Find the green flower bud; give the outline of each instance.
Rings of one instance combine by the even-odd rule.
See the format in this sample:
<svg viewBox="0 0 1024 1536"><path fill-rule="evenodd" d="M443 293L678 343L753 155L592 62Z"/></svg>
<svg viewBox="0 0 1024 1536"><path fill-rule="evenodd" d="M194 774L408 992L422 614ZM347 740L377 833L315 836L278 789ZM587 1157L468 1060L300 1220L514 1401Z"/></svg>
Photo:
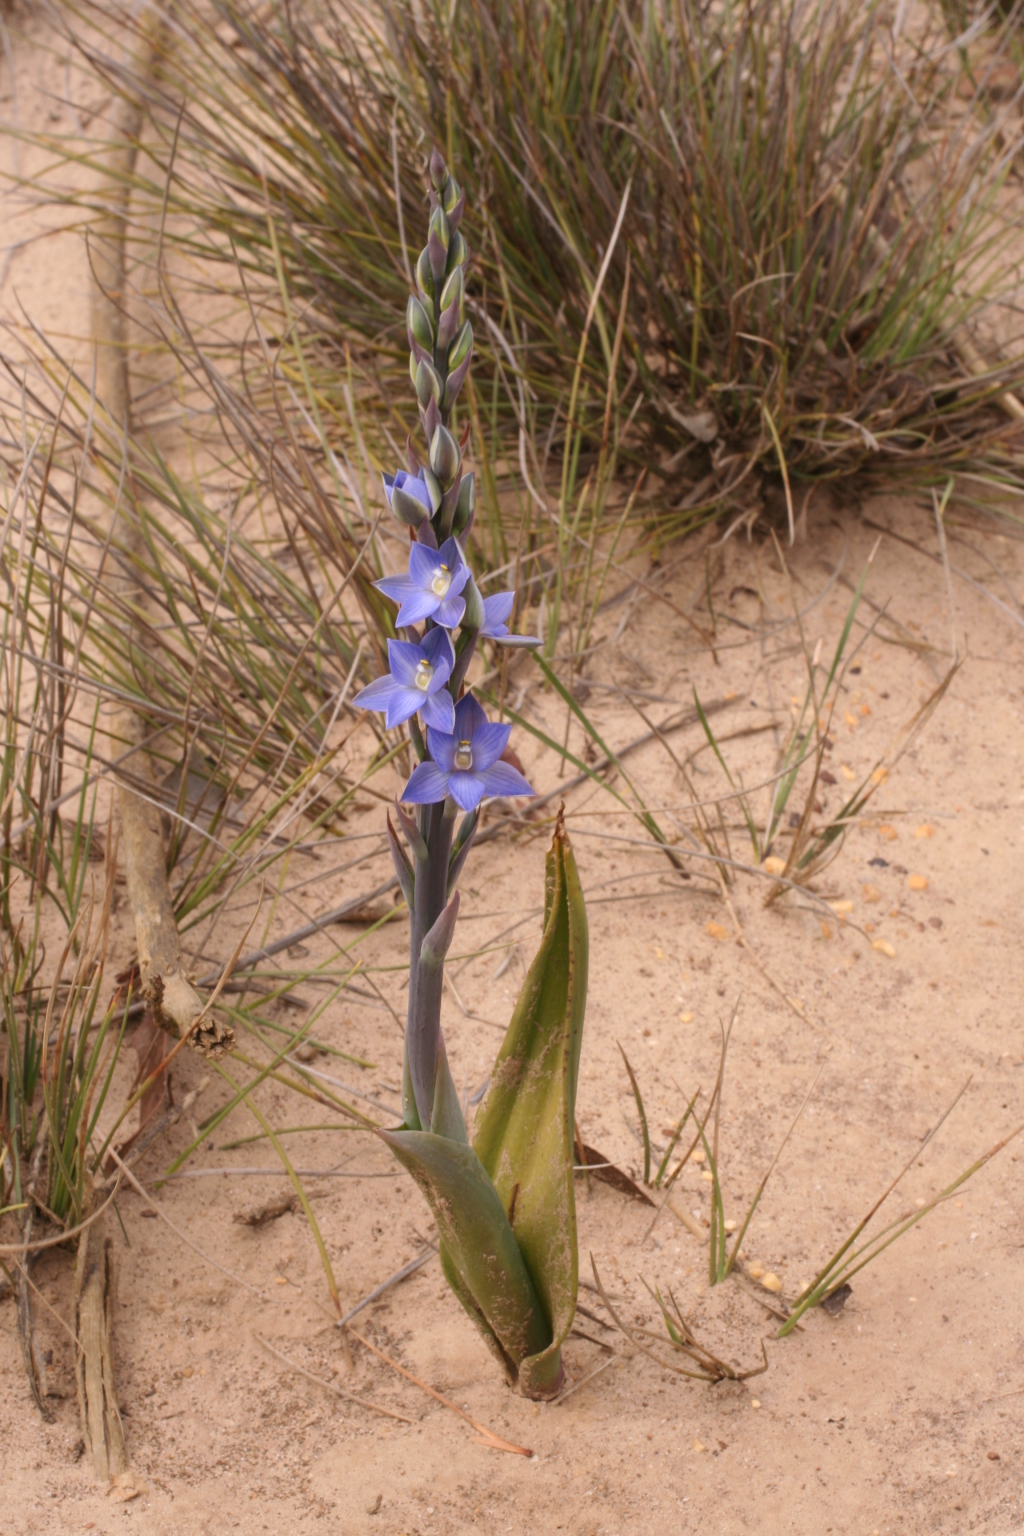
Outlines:
<svg viewBox="0 0 1024 1536"><path fill-rule="evenodd" d="M407 307L407 328L410 336L425 350L430 351L434 343L434 331L426 309L415 296L410 296Z"/></svg>
<svg viewBox="0 0 1024 1536"><path fill-rule="evenodd" d="M457 266L449 275L443 286L439 303L439 308L442 312L448 309L453 302L457 301L459 308L459 320L461 324L465 293L464 276L462 266Z"/></svg>
<svg viewBox="0 0 1024 1536"><path fill-rule="evenodd" d="M433 301L436 292L433 274L428 249L424 248L417 259L416 272L416 283L422 295Z"/></svg>
<svg viewBox="0 0 1024 1536"><path fill-rule="evenodd" d="M435 188L440 192L449 176L447 165L439 151L435 148L432 153L429 164L429 170L431 179Z"/></svg>
<svg viewBox="0 0 1024 1536"><path fill-rule="evenodd" d="M425 410L432 399L436 403L441 399L442 385L439 375L432 365L422 359L416 366L415 380L414 381L417 398L421 408Z"/></svg>
<svg viewBox="0 0 1024 1536"><path fill-rule="evenodd" d="M473 333L471 323L467 320L457 334L449 351L447 361L449 370L454 371L470 354L473 344Z"/></svg>
<svg viewBox="0 0 1024 1536"><path fill-rule="evenodd" d="M449 175L443 186L438 189L442 206L446 214L450 214L461 196L461 189L455 179Z"/></svg>
<svg viewBox="0 0 1024 1536"><path fill-rule="evenodd" d="M448 251L451 241L451 234L447 217L443 209L439 205L432 213L428 228L428 239L431 234L435 236L445 251Z"/></svg>
<svg viewBox="0 0 1024 1536"><path fill-rule="evenodd" d="M460 535L468 525L475 509L475 477L472 472L468 472L462 477L452 524L452 531L456 536Z"/></svg>
<svg viewBox="0 0 1024 1536"><path fill-rule="evenodd" d="M463 267L467 264L469 257L469 251L468 246L460 231L456 231L447 248L448 252L447 269L451 273L457 265Z"/></svg>
<svg viewBox="0 0 1024 1536"><path fill-rule="evenodd" d="M430 446L429 460L431 469L442 486L450 484L457 474L461 461L461 455L457 441L451 432L442 425L435 430Z"/></svg>

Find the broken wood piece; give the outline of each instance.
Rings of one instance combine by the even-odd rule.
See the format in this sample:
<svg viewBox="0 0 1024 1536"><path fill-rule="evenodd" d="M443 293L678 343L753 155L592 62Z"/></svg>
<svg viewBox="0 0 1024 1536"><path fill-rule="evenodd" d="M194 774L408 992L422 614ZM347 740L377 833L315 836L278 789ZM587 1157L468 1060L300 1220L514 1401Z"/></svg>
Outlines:
<svg viewBox="0 0 1024 1536"><path fill-rule="evenodd" d="M113 1243L105 1234L103 1218L84 1229L79 1240L75 1277L74 1329L79 1348L76 1352L76 1383L83 1440L98 1478L107 1480L128 1472L129 1462L123 1437L111 1347L112 1318L116 1302L115 1265Z"/></svg>

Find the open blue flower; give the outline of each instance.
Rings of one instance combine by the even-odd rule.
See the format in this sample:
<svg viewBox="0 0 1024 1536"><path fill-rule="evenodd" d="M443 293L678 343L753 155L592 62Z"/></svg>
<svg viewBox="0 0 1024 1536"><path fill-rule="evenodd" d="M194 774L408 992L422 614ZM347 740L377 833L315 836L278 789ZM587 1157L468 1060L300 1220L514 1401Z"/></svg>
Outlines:
<svg viewBox="0 0 1024 1536"><path fill-rule="evenodd" d="M446 733L427 727L427 743L432 759L421 763L415 768L402 796L403 801L415 804L430 804L443 801L448 794L463 811L472 811L484 797L530 795L536 793L523 775L508 763L499 760L507 745L511 729L510 725L488 723L482 707L467 693L455 708L454 732Z"/></svg>
<svg viewBox="0 0 1024 1536"><path fill-rule="evenodd" d="M446 629L438 627L427 633L422 644L388 640L389 674L377 679L360 692L352 702L356 708L385 711L385 724L390 729L404 722L419 711L428 726L443 732L455 729L455 708L451 695L444 687L451 674L455 659L453 647Z"/></svg>
<svg viewBox="0 0 1024 1536"><path fill-rule="evenodd" d="M487 638L507 646L538 646L541 642L537 636L511 635L508 629L507 621L511 613L515 595L514 591L502 591L483 600L484 614L484 623L478 632L480 638Z"/></svg>
<svg viewBox="0 0 1024 1536"><path fill-rule="evenodd" d="M436 550L420 543L411 545L408 574L385 578L375 583L376 587L401 606L395 623L400 627L414 625L428 618L449 629L459 625L465 613L465 600L459 596L469 579L470 573L455 539L450 537Z"/></svg>

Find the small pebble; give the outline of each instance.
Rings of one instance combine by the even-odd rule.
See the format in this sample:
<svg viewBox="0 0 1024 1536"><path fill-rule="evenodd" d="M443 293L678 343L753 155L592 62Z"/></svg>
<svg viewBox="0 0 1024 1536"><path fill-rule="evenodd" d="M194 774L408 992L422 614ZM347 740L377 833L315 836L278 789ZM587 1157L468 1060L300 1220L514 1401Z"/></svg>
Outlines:
<svg viewBox="0 0 1024 1536"><path fill-rule="evenodd" d="M709 1170L702 1170L702 1179L709 1182L714 1182L714 1174Z"/></svg>
<svg viewBox="0 0 1024 1536"><path fill-rule="evenodd" d="M751 1400L751 1407L754 1409L758 1409L761 1407L761 1403L759 1399L753 1398Z"/></svg>
<svg viewBox="0 0 1024 1536"><path fill-rule="evenodd" d="M844 779L850 782L854 781L856 776L853 770L846 765L840 765L840 771Z"/></svg>
<svg viewBox="0 0 1024 1536"><path fill-rule="evenodd" d="M928 882L927 878L921 875L912 874L908 878L908 886L911 891L925 891L928 887Z"/></svg>
<svg viewBox="0 0 1024 1536"><path fill-rule="evenodd" d="M697 1148L692 1154L692 1161L696 1163L703 1163L705 1159L705 1151L701 1148Z"/></svg>
<svg viewBox="0 0 1024 1536"><path fill-rule="evenodd" d="M182 1378L191 1378L194 1373L194 1367L188 1366L182 1369L181 1374Z"/></svg>
<svg viewBox="0 0 1024 1536"><path fill-rule="evenodd" d="M279 1275L275 1276L274 1283L278 1285L287 1285L288 1281L286 1277Z"/></svg>
<svg viewBox="0 0 1024 1536"><path fill-rule="evenodd" d="M871 883L863 884L862 891L862 898L865 903L872 904L879 902L882 898L882 893L878 887Z"/></svg>
<svg viewBox="0 0 1024 1536"><path fill-rule="evenodd" d="M899 836L897 829L888 824L881 824L878 828L878 835L885 840L897 840Z"/></svg>
<svg viewBox="0 0 1024 1536"><path fill-rule="evenodd" d="M887 940L883 938L879 938L872 941L872 949L884 955L889 958L895 958L896 951L892 944Z"/></svg>
<svg viewBox="0 0 1024 1536"><path fill-rule="evenodd" d="M990 1450L987 1454L987 1459L994 1461L1000 1461L1000 1455L998 1452Z"/></svg>
<svg viewBox="0 0 1024 1536"><path fill-rule="evenodd" d="M781 875L784 871L786 867L786 860L774 855L771 855L764 859L762 867L769 874L775 876Z"/></svg>
<svg viewBox="0 0 1024 1536"><path fill-rule="evenodd" d="M834 913L840 915L852 912L854 905L853 901L844 899L828 903Z"/></svg>
<svg viewBox="0 0 1024 1536"><path fill-rule="evenodd" d="M914 833L914 837L918 839L930 838L934 836L936 830L934 826L926 823L915 828Z"/></svg>
<svg viewBox="0 0 1024 1536"><path fill-rule="evenodd" d="M692 1448L695 1452L700 1453L705 1451L705 1446L698 1440L694 1440Z"/></svg>
<svg viewBox="0 0 1024 1536"><path fill-rule="evenodd" d="M857 717L851 712L847 711L844 716L845 722L850 728L855 728L858 723Z"/></svg>
<svg viewBox="0 0 1024 1536"><path fill-rule="evenodd" d="M761 1278L761 1283L764 1288L775 1294L781 1293L782 1289L782 1283L778 1276L773 1273L768 1273Z"/></svg>
<svg viewBox="0 0 1024 1536"><path fill-rule="evenodd" d="M679 1017L681 1023L688 1024L692 1022L694 1017L693 1012L682 1012Z"/></svg>
<svg viewBox="0 0 1024 1536"><path fill-rule="evenodd" d="M832 926L823 920L819 920L819 925L823 939L827 940L831 940L833 936Z"/></svg>
<svg viewBox="0 0 1024 1536"><path fill-rule="evenodd" d="M722 941L728 938L728 930L721 924L711 921L706 924L705 929L708 935L717 940Z"/></svg>
<svg viewBox="0 0 1024 1536"><path fill-rule="evenodd" d="M750 1277L756 1280L762 1278L765 1273L764 1267L758 1261L754 1261L748 1267L748 1273Z"/></svg>
<svg viewBox="0 0 1024 1536"><path fill-rule="evenodd" d="M738 1223L734 1220L727 1220L724 1224L725 1232L730 1233L735 1231Z"/></svg>

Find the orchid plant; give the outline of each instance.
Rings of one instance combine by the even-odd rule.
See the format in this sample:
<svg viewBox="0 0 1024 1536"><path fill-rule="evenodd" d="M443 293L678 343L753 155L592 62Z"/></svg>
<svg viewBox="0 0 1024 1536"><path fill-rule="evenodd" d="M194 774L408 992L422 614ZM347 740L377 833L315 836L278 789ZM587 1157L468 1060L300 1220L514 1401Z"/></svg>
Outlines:
<svg viewBox="0 0 1024 1536"><path fill-rule="evenodd" d="M458 880L476 833L484 799L497 796L531 796L535 791L506 755L511 726L490 721L466 685L468 669L482 638L503 645L536 645L534 638L509 634L514 592L482 597L465 556L475 505L474 475L463 470L463 448L452 423L455 405L470 364L474 336L465 312L465 271L470 254L460 227L466 198L436 150L430 161L431 205L428 240L416 263L416 291L407 304L410 370L428 450L423 464L409 445L409 468L383 478L390 510L411 531L408 570L376 584L398 607L396 626L404 638L388 640L389 671L356 696L355 706L383 712L388 729L406 723L418 760L395 811L406 845L387 816L391 855L410 913L410 979L403 1075L403 1125L379 1134L420 1185L437 1220L445 1277L505 1368L508 1380L531 1398L553 1397L562 1384L561 1348L575 1313L578 1271L573 1175L575 1099L587 984L587 924L580 883L560 812L547 861L543 935L497 1059L471 1142L447 1060L440 1019L444 964L459 910Z"/></svg>

